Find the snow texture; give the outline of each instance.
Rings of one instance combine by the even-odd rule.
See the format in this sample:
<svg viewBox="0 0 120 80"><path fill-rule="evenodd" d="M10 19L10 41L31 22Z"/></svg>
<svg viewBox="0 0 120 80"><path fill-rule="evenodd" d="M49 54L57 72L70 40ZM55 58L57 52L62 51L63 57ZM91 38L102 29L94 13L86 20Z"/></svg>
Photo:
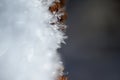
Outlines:
<svg viewBox="0 0 120 80"><path fill-rule="evenodd" d="M63 42L65 37L63 32L59 31L55 26L49 24L49 21L54 20L53 16L49 11L48 9L51 4L54 0L0 0L0 80L55 80L56 78L59 74L59 68L61 68L63 66L59 55L57 51L58 48L60 48L60 44Z"/></svg>

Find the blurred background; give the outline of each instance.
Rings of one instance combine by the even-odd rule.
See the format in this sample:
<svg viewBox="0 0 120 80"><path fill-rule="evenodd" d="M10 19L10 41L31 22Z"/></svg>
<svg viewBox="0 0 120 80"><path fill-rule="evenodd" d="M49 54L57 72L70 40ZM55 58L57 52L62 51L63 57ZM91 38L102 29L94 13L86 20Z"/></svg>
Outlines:
<svg viewBox="0 0 120 80"><path fill-rule="evenodd" d="M63 44L61 49L59 49L59 51L61 54L67 72L68 70L69 74L69 80L120 80L120 0L67 0L67 6L68 18L67 23L68 27L66 33L66 34L68 37L68 39L66 39L66 45Z"/></svg>

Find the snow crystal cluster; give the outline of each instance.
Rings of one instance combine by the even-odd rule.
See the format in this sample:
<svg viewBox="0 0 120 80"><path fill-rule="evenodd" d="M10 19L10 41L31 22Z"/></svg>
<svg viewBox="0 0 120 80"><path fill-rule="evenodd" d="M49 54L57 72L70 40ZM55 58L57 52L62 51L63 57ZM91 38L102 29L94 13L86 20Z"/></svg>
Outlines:
<svg viewBox="0 0 120 80"><path fill-rule="evenodd" d="M59 68L61 68L63 66L60 58L58 54L57 49L60 48L60 45L63 41L64 43L64 37L65 39L64 33L54 28L54 26L49 24L49 21L52 19L53 15L52 16L48 9L51 4L54 0L0 0L0 80L55 80L56 78L59 74Z"/></svg>

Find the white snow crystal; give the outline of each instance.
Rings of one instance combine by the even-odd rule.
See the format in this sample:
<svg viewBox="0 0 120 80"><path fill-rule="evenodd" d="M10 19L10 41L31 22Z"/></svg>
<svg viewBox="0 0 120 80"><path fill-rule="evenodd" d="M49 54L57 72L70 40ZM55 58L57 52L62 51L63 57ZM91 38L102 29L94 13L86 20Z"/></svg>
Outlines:
<svg viewBox="0 0 120 80"><path fill-rule="evenodd" d="M62 65L60 58L57 52L57 49L60 48L60 44L64 41L64 33L56 29L54 29L54 26L49 24L49 22L52 18L53 17L48 10L48 8L54 0L0 0L0 80L54 80L58 73L57 71L58 67L61 67Z"/></svg>

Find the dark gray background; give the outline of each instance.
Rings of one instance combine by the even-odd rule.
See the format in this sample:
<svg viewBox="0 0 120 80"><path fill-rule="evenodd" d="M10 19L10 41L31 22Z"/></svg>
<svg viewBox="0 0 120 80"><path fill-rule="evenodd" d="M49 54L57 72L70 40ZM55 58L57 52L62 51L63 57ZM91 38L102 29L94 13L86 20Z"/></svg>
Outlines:
<svg viewBox="0 0 120 80"><path fill-rule="evenodd" d="M68 0L67 3L68 20L67 21L68 28L66 32L66 35L68 35L68 39L66 41L66 45L62 45L62 49L58 49L61 54L66 70L64 70L69 72L69 80L120 80L120 1L118 0Z"/></svg>

